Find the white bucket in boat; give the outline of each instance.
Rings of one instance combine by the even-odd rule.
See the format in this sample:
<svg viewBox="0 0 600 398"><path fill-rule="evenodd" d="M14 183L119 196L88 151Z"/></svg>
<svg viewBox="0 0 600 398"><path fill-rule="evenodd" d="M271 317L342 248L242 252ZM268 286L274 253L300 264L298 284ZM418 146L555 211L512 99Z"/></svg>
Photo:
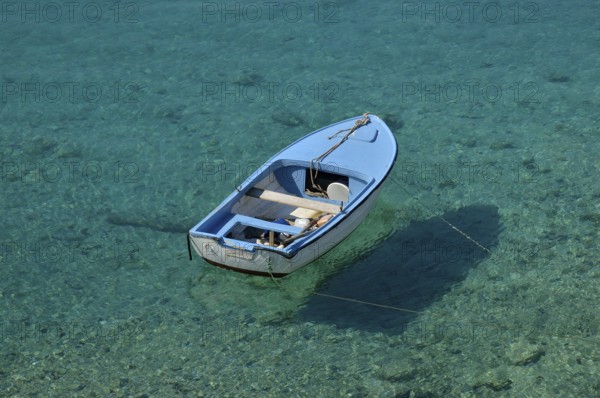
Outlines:
<svg viewBox="0 0 600 398"><path fill-rule="evenodd" d="M299 218L294 221L294 225L295 227L304 228L309 224L310 220L306 218Z"/></svg>

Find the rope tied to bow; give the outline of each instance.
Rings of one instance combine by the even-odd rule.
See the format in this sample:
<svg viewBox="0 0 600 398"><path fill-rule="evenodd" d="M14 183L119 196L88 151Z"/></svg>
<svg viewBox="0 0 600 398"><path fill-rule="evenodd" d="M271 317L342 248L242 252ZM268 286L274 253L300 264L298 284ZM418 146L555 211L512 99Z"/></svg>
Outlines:
<svg viewBox="0 0 600 398"><path fill-rule="evenodd" d="M364 112L361 119L356 120L354 126L349 129L343 129L328 137L328 139L331 139L341 133L341 132L348 131L342 138L340 141L335 144L330 148L319 156L315 158L310 161L309 169L312 187L326 197L325 191L319 186L315 182L316 177L317 179L319 168L320 162L340 146L347 140L349 136L353 134L357 129L370 123L369 114ZM314 166L314 172L313 169L313 164Z"/></svg>

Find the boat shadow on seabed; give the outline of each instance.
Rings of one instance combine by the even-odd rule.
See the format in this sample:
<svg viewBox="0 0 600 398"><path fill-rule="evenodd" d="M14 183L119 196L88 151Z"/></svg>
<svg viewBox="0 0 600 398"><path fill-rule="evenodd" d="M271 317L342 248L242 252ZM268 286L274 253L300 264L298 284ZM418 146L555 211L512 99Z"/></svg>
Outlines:
<svg viewBox="0 0 600 398"><path fill-rule="evenodd" d="M427 220L413 223L407 227L397 231L372 251L329 278L318 287L317 293L416 311L406 312L323 296L313 295L296 314L297 320L334 324L339 327L394 334L402 333L403 328L422 311L439 299L456 284L464 280L470 270L490 254L452 228L438 216ZM446 213L442 217L486 248L492 250L497 244L501 227L497 207L488 205L474 205Z"/></svg>

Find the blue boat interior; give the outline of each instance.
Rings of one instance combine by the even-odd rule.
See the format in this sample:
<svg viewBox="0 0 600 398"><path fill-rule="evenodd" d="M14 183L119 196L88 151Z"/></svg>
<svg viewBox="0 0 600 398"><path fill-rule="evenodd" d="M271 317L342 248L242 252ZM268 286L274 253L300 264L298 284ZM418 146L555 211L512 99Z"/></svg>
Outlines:
<svg viewBox="0 0 600 398"><path fill-rule="evenodd" d="M192 233L196 235L221 239L225 245L239 249L253 250L258 246L271 246L263 240L268 231L273 231L281 241L302 233L304 239L320 228L308 233L296 220L303 217L305 223L328 214L336 215L353 204L367 189L373 182L373 178L351 170L344 170L332 164L321 164L317 166L305 161L279 159L272 163L263 165L218 207L207 217L195 227ZM348 196L345 202L328 198L326 193L329 185L335 183L347 187ZM297 246L299 240L289 246L277 245L272 249L290 250L291 246ZM288 222L275 222L282 219Z"/></svg>

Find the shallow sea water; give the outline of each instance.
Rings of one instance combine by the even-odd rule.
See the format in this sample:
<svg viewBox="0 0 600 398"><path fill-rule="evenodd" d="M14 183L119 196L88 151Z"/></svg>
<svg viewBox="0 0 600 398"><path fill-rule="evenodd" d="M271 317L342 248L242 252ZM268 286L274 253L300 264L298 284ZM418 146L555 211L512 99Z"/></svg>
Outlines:
<svg viewBox="0 0 600 398"><path fill-rule="evenodd" d="M599 4L579 1L455 3L426 1L380 4L359 0L343 2L82 2L75 6L54 2L3 2L0 14L1 81L0 138L2 225L0 232L0 396L231 397L594 397L600 395L598 228L600 224L598 170L600 74L597 64ZM315 129L366 111L386 119L399 144L398 160L371 215L349 238L322 258L275 284L270 278L252 277L217 269L198 258L188 261L184 234L235 188L236 183L284 146Z"/></svg>

